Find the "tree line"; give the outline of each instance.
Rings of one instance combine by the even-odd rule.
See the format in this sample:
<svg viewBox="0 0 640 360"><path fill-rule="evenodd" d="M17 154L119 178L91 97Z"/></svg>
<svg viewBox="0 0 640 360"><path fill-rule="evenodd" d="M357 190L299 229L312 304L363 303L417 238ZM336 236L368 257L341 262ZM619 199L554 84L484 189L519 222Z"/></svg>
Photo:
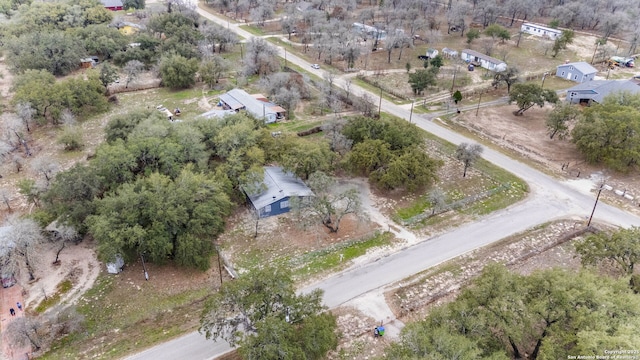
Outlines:
<svg viewBox="0 0 640 360"><path fill-rule="evenodd" d="M605 349L634 349L640 345L636 334L640 329L640 301L637 275L630 277L640 254L637 248L639 233L637 227L589 235L576 243L575 247L585 266L604 263L623 274L623 278L611 278L583 269L578 271L563 269L538 270L530 275L520 275L510 271L502 265L490 265L452 302L432 310L425 319L408 325L403 329L399 341L386 349L384 359L424 358L429 359L451 358L468 359L482 358L503 359L526 357L532 359L551 358L556 359L579 355L586 356L603 356Z"/></svg>

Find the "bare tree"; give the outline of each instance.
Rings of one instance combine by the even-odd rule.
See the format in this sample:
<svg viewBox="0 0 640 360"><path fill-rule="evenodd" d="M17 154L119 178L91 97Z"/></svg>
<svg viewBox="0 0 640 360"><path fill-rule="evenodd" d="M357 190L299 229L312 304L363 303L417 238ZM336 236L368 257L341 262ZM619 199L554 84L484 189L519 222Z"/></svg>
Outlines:
<svg viewBox="0 0 640 360"><path fill-rule="evenodd" d="M277 49L262 38L251 38L247 44L244 59L244 75L252 75L256 74L261 76L273 73L280 69L279 57L278 56Z"/></svg>
<svg viewBox="0 0 640 360"><path fill-rule="evenodd" d="M485 38L481 39L481 47L483 51L486 55L491 56L495 45L495 41L493 39L489 38Z"/></svg>
<svg viewBox="0 0 640 360"><path fill-rule="evenodd" d="M56 339L82 330L84 318L81 314L79 314L74 306L63 307L61 304L49 310L46 315L17 317L11 321L5 330L3 330L11 344L19 346L29 346L38 351L44 350L48 349L52 342Z"/></svg>
<svg viewBox="0 0 640 360"><path fill-rule="evenodd" d="M291 206L295 213L304 223L309 220L322 223L330 232L334 233L338 232L341 220L348 214L354 214L357 216L363 216L360 197L357 188L352 188L342 191L336 190L336 181L331 177L321 172L316 172L310 176L308 182L310 187L314 192L315 196L303 199L292 198Z"/></svg>
<svg viewBox="0 0 640 360"><path fill-rule="evenodd" d="M61 115L60 118L60 123L70 126L76 125L77 121L76 122L76 117L71 110L67 108L63 110Z"/></svg>
<svg viewBox="0 0 640 360"><path fill-rule="evenodd" d="M69 226L64 224L58 224L57 221L52 224L55 226L53 238L56 244L56 256L53 264L60 264L59 256L68 243L76 241L79 239L79 234L73 226Z"/></svg>
<svg viewBox="0 0 640 360"><path fill-rule="evenodd" d="M294 116L293 111L299 103L300 99L300 94L294 89L280 88L273 98L274 98L275 102L281 105L285 108L287 118L292 119Z"/></svg>
<svg viewBox="0 0 640 360"><path fill-rule="evenodd" d="M480 144L475 144L461 143L456 150L455 156L457 160L463 162L464 166L463 177L466 177L467 169L473 165L483 152L483 148Z"/></svg>
<svg viewBox="0 0 640 360"><path fill-rule="evenodd" d="M50 335L50 333L42 317L21 316L14 319L10 322L6 329L6 335L11 343L18 346L30 346L37 351L41 349L44 343L48 342Z"/></svg>
<svg viewBox="0 0 640 360"><path fill-rule="evenodd" d="M34 172L43 176L48 184L59 170L59 165L56 161L45 155L40 156L33 160L30 166Z"/></svg>
<svg viewBox="0 0 640 360"><path fill-rule="evenodd" d="M375 117L376 113L375 108L376 110L376 105L374 104L374 100L369 94L365 93L360 98L356 98L355 102L355 106L357 110L367 117L371 118Z"/></svg>
<svg viewBox="0 0 640 360"><path fill-rule="evenodd" d="M30 281L35 279L35 273L42 263L42 245L44 238L41 227L33 220L28 218L20 218L16 216L11 216L6 223L9 229L2 235L3 237L0 242L0 260L3 275L10 275L19 273L20 269L26 268Z"/></svg>
<svg viewBox="0 0 640 360"><path fill-rule="evenodd" d="M16 113L20 118L23 122L28 132L30 132L30 127L29 125L33 119L37 111L31 106L33 105L29 102L21 102L16 105Z"/></svg>
<svg viewBox="0 0 640 360"><path fill-rule="evenodd" d="M432 207L431 216L436 215L434 214L443 210L447 208L446 198L446 194L439 188L435 188L429 192L428 196L428 200Z"/></svg>
<svg viewBox="0 0 640 360"><path fill-rule="evenodd" d="M353 141L345 136L342 132L343 126L344 128L345 121L341 119L337 119L328 122L322 126L323 134L329 139L330 145L331 150L340 154L344 155L352 148Z"/></svg>
<svg viewBox="0 0 640 360"><path fill-rule="evenodd" d="M125 88L127 88L131 81L135 80L142 72L144 69L144 64L137 60L130 60L124 65L123 70L125 74L126 79Z"/></svg>
<svg viewBox="0 0 640 360"><path fill-rule="evenodd" d="M10 204L12 198L11 197L12 192L9 189L5 188L0 188L0 201L2 201L10 212L12 211Z"/></svg>

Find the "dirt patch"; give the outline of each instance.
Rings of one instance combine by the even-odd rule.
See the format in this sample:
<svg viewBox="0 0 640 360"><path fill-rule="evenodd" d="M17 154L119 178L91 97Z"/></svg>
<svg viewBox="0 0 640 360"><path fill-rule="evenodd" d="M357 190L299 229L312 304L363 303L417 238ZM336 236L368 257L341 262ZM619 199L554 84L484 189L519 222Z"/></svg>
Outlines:
<svg viewBox="0 0 640 360"><path fill-rule="evenodd" d="M51 246L44 255L44 267L39 270L37 274L37 280L29 283L26 283L24 287L27 294L25 301L25 305L29 307L36 305L46 297L55 294L57 285L66 280L71 280L73 285L72 290L64 294L60 299L60 303L69 305L76 303L82 294L92 287L101 269L100 264L96 258L94 242L89 238L76 245L74 244L65 247L59 256L60 264L53 264L57 249Z"/></svg>

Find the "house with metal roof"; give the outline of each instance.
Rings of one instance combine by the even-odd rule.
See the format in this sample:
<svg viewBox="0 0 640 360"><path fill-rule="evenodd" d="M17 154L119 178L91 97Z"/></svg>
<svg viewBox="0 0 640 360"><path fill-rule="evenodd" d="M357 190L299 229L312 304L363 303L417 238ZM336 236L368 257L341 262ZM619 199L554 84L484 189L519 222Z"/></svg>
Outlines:
<svg viewBox="0 0 640 360"><path fill-rule="evenodd" d="M101 2L105 8L110 10L115 11L123 10L124 8L122 0L101 0Z"/></svg>
<svg viewBox="0 0 640 360"><path fill-rule="evenodd" d="M632 94L636 94L640 93L640 86L636 80L594 80L579 84L567 90L566 100L571 103L576 104L583 104L588 105L593 102L602 103L605 97L616 93L627 92Z"/></svg>
<svg viewBox="0 0 640 360"><path fill-rule="evenodd" d="M271 103L262 101L254 97L243 90L239 89L234 89L219 96L219 105L223 107L223 109L237 111L244 110L257 119L263 119L267 123L273 123L284 116L283 109L282 108L274 109L275 105Z"/></svg>
<svg viewBox="0 0 640 360"><path fill-rule="evenodd" d="M585 62L574 62L560 65L557 67L556 76L569 80L576 82L581 83L594 80L595 76L597 73L597 69Z"/></svg>
<svg viewBox="0 0 640 360"><path fill-rule="evenodd" d="M507 66L505 62L500 60L478 52L473 50L467 49L462 50L460 55L461 59L476 66L480 66L491 71L499 72L506 70Z"/></svg>
<svg viewBox="0 0 640 360"><path fill-rule="evenodd" d="M259 218L264 218L285 213L290 211L290 199L293 197L309 197L314 195L310 188L305 185L304 182L293 174L285 171L280 167L264 167L264 179L261 186L256 186L259 190L253 192L246 188L243 189L248 197Z"/></svg>

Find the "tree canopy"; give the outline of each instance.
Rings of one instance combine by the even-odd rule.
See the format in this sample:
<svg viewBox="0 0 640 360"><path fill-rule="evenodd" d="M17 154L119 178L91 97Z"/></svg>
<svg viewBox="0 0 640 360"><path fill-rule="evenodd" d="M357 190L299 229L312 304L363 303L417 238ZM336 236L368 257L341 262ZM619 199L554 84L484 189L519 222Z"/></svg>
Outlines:
<svg viewBox="0 0 640 360"><path fill-rule="evenodd" d="M352 150L346 156L345 162L350 169L359 174L366 175L372 183L384 189L392 189L401 188L411 191L430 185L437 179L436 175L437 169L441 166L440 162L429 157L423 145L423 134L415 130L415 126L395 119L383 119L377 120L364 117L356 117L349 120L342 130L343 134L353 143Z"/></svg>
<svg viewBox="0 0 640 360"><path fill-rule="evenodd" d="M386 352L385 359L424 358L428 359L475 358L505 359L526 357L530 359L558 359L577 354L588 356L602 355L602 348L625 348L634 349L640 346L640 340L635 335L640 329L640 299L629 290L624 282L601 277L587 272L575 273L559 269L539 271L527 276L511 273L502 265L489 265L483 272L455 301L432 311L426 319L406 326L402 331L400 342L391 346Z"/></svg>
<svg viewBox="0 0 640 360"><path fill-rule="evenodd" d="M193 172L190 167L186 167L175 180L160 174L154 173L133 183L123 185L97 202L97 213L88 218L89 229L98 242L100 257L106 261L111 261L118 255L134 257L141 253L154 262L163 263L170 259L174 260L180 265L204 269L209 267L209 258L213 251L213 238L224 230L224 220L231 210L231 204L226 194L220 190L216 183L211 177Z"/></svg>
<svg viewBox="0 0 640 360"><path fill-rule="evenodd" d="M322 290L315 290L309 294L297 295L293 283L290 270L280 267L267 266L255 268L233 281L224 283L219 292L213 294L206 302L201 317L200 332L205 334L208 339L216 340L220 338L227 340L231 344L240 346L239 353L246 359L307 359L311 360L322 359L328 351L337 347L336 318L322 306Z"/></svg>
<svg viewBox="0 0 640 360"><path fill-rule="evenodd" d="M575 244L576 252L579 254L584 265L594 265L608 262L614 265L625 275L629 275L633 274L636 264L640 261L640 228L634 227L627 229L621 229L611 233L605 232L601 232L589 235Z"/></svg>
<svg viewBox="0 0 640 360"><path fill-rule="evenodd" d="M544 89L539 85L532 83L522 83L518 84L513 84L513 90L515 91L509 93L509 103L515 102L519 108L515 113L517 115L523 115L524 112L535 105L542 107L544 106L545 102L553 103L557 103L559 99L555 91L548 89Z"/></svg>
<svg viewBox="0 0 640 360"><path fill-rule="evenodd" d="M583 111L583 117L579 119L571 133L573 141L589 163L602 163L618 171L627 171L637 164L640 154L640 107L638 103L640 97L622 93L609 96L602 104L595 104Z"/></svg>

